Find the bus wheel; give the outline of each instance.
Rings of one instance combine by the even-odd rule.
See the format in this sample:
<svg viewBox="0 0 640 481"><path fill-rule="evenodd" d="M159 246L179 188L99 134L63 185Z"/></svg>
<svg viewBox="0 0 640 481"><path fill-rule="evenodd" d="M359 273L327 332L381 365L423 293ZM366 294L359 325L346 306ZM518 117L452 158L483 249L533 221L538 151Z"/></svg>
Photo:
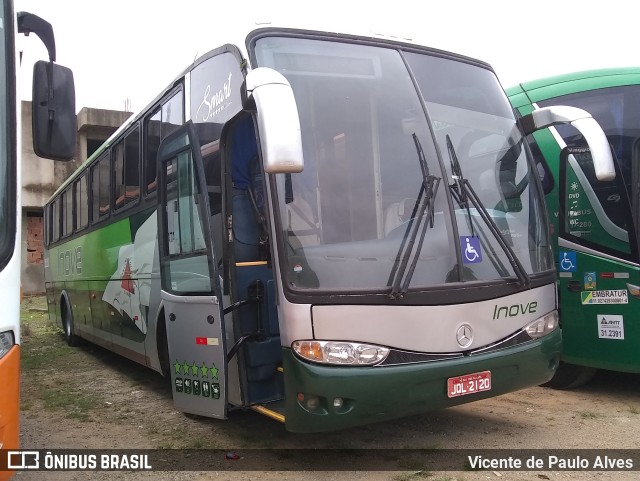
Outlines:
<svg viewBox="0 0 640 481"><path fill-rule="evenodd" d="M80 341L79 337L74 333L73 319L71 311L65 299L61 302L62 310L62 314L64 333L65 339L68 345L74 347L79 345Z"/></svg>
<svg viewBox="0 0 640 481"><path fill-rule="evenodd" d="M553 378L546 383L541 386L543 386L561 390L577 388L585 384L591 380L596 373L597 369L589 367L581 366L560 362L557 370Z"/></svg>

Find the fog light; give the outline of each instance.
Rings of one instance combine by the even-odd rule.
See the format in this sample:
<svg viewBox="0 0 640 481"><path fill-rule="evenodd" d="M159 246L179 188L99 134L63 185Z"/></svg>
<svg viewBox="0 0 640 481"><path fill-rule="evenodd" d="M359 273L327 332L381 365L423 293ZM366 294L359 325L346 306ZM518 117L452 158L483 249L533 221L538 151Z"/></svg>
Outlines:
<svg viewBox="0 0 640 481"><path fill-rule="evenodd" d="M333 401L333 405L334 407L339 409L342 408L342 407L344 403L343 399L339 397L335 397Z"/></svg>
<svg viewBox="0 0 640 481"><path fill-rule="evenodd" d="M306 404L307 409L312 410L314 410L318 408L320 403L318 397L312 395L307 397Z"/></svg>

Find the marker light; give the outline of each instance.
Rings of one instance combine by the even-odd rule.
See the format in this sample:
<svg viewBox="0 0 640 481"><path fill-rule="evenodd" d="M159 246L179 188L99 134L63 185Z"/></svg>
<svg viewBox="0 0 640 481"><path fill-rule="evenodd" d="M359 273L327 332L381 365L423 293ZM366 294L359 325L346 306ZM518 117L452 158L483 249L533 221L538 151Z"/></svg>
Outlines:
<svg viewBox="0 0 640 481"><path fill-rule="evenodd" d="M540 318L526 326L525 329L527 333L532 339L536 339L544 336L550 333L555 330L558 326L558 314L556 310L555 310L550 313L541 318Z"/></svg>
<svg viewBox="0 0 640 481"><path fill-rule="evenodd" d="M389 352L388 348L380 346L343 341L326 341L305 340L301 341L296 341L292 344L292 348L296 354L306 360L319 363L343 365L374 365L384 360L387 356Z"/></svg>

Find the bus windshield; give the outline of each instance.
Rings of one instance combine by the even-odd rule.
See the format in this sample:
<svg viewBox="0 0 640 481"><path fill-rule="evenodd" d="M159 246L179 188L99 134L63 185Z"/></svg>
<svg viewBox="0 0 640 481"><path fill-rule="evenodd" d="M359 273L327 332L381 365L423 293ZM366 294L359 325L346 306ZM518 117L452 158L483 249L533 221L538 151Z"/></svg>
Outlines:
<svg viewBox="0 0 640 481"><path fill-rule="evenodd" d="M393 48L300 38L265 37L256 41L255 54L259 65L273 68L284 74L294 90L300 117L305 167L303 173L276 175L277 220L285 251L284 276L290 289L345 290L380 292L391 289L399 270L410 290L423 290L446 283L497 280L532 275L552 269L541 196L511 109L494 73L483 66L435 55ZM517 257L519 268L514 268L513 256Z"/></svg>

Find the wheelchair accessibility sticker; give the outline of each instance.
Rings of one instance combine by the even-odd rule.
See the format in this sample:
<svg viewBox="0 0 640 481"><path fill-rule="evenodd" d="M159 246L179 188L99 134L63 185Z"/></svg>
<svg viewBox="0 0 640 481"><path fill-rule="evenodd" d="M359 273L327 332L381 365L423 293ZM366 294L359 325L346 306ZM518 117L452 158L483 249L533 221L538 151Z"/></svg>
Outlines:
<svg viewBox="0 0 640 481"><path fill-rule="evenodd" d="M468 237L460 237L460 246L463 259L463 263L467 264L470 263L478 263L482 262L482 256L480 243L480 239L477 237Z"/></svg>
<svg viewBox="0 0 640 481"><path fill-rule="evenodd" d="M571 252L561 251L559 254L559 270L563 272L576 272L577 268L577 260L575 252Z"/></svg>

